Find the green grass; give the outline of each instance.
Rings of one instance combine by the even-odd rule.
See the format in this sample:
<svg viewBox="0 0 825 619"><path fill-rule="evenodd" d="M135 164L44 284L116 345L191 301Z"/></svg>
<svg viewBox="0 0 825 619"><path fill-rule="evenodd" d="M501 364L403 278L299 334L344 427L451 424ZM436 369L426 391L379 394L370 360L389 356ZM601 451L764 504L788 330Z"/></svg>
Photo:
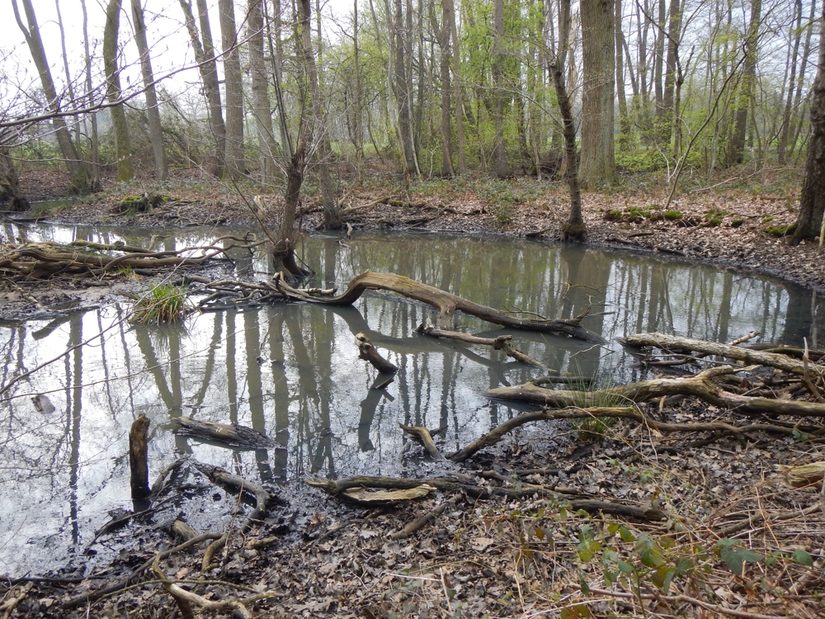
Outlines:
<svg viewBox="0 0 825 619"><path fill-rule="evenodd" d="M187 300L185 288L168 284L160 284L151 289L148 294L138 299L133 308L132 321L139 324L155 324L179 322L191 311L191 307Z"/></svg>

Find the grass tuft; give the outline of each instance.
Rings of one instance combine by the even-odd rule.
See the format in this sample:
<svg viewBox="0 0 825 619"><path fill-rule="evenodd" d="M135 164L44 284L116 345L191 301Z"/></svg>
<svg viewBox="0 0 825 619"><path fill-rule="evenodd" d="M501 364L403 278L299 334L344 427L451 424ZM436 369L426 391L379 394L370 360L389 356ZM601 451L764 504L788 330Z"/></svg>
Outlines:
<svg viewBox="0 0 825 619"><path fill-rule="evenodd" d="M155 324L179 322L191 311L191 307L187 300L185 288L168 284L159 284L150 290L148 294L138 299L133 307L132 321L139 324Z"/></svg>

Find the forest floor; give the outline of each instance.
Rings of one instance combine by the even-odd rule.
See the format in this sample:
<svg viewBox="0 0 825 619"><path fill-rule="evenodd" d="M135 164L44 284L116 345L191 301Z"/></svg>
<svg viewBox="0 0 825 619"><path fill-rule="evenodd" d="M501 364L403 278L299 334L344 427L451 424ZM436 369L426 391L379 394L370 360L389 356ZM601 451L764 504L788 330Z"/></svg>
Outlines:
<svg viewBox="0 0 825 619"><path fill-rule="evenodd" d="M423 477L450 475L484 487L522 489L531 483L560 493L635 504L662 511L663 520L644 521L574 510L562 500L528 492L520 498L474 499L464 492L447 492L393 508L354 509L320 493L304 503L286 494L261 525L232 532L207 569L201 569L207 542L160 557L152 570L154 552L177 545L152 519L130 522L112 542L127 539L115 563L90 575L69 570L42 578L0 581L0 612L17 617L91 616L184 617L198 614L295 617L630 617L821 617L825 612L825 497L817 486L791 488L782 467L825 459L823 439L800 425L791 432L663 432L631 422L590 422L533 423L460 465L427 463L422 454L413 472ZM733 181L695 182L666 210L666 191L653 180L636 179L614 191L584 194L588 241L598 245L635 248L779 276L825 290L825 263L813 242L792 249L770 231L793 222L797 190L792 183L750 177L744 172ZM567 215L566 193L561 185L526 179L499 181L473 179L412 184L368 182L344 191L345 219L357 230L391 229L498 235L553 241ZM49 220L146 226L214 225L255 226L255 218L236 190L202 180L178 179L165 185L115 187L55 211L33 212ZM639 406L648 417L671 422L723 421L739 425L752 419L687 398L676 397ZM123 197L145 192L167 194L171 199L145 212L116 213ZM310 231L321 222L317 205L311 197L302 205L304 226ZM431 516L422 529L402 537L402 527L422 515ZM23 178L42 190L40 197L60 197L59 184L48 194L49 183ZM279 198L268 195L267 223L276 224ZM120 579L122 585L104 596L93 593ZM251 510L238 502L239 518ZM209 483L199 480L208 497Z"/></svg>

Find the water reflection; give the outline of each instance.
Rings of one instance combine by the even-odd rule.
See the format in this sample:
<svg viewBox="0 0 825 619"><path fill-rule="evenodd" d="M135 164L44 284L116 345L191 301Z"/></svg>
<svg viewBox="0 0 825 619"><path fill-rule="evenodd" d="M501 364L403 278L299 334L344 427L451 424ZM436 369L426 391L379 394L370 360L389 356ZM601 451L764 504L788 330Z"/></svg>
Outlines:
<svg viewBox="0 0 825 619"><path fill-rule="evenodd" d="M197 315L185 327L138 328L123 321L128 308L118 305L46 323L31 323L0 329L1 384L91 337L95 339L19 382L0 400L0 422L4 428L0 458L0 573L46 570L83 549L113 507L130 507L126 446L129 427L138 414L146 414L152 422L149 458L154 473L184 453L264 482L282 482L314 475L387 474L420 465L404 446L398 422L445 429L446 451L458 447L516 412L480 396L486 388L525 381L537 374L494 351L414 335L416 325L432 319L430 308L377 294L344 309L295 304ZM513 332L519 347L554 369L613 383L638 379L641 373L614 340L627 332L654 330L722 341L758 329L764 340L799 343L804 335L816 347L823 320L817 312L821 299L802 289L763 279L616 252L607 253L578 247L547 247L533 243L410 237L367 236L345 245L334 239L311 239L303 248L303 259L319 271L318 285L341 287L354 275L366 270L396 271L488 305L553 318L570 318L589 311L583 324L609 341L604 347L540 334ZM179 415L250 426L275 438L277 449L232 452L172 433L169 422ZM362 331L400 368L395 381L384 391L370 389L375 371L359 360L354 335ZM24 236L35 239L144 242L139 233L109 232L101 237L86 230L28 227ZM157 241L167 249L204 244L216 235L196 229ZM504 332L470 317L459 317L459 328L491 336ZM235 258L247 272L266 272L266 258L248 253ZM30 399L36 394L47 394L57 409L51 414L37 413ZM6 227L4 234L19 237L22 231Z"/></svg>

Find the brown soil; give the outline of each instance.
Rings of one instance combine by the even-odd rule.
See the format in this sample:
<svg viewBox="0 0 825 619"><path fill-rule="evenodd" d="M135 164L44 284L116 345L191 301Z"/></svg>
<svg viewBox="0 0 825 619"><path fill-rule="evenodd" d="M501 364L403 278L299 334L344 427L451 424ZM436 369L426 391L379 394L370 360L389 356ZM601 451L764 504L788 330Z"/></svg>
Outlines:
<svg viewBox="0 0 825 619"><path fill-rule="evenodd" d="M740 173L752 185L742 186L734 171L728 179L702 184L694 181L665 209L668 188L660 178L632 177L610 192L584 192L583 203L588 243L662 253L779 277L825 291L825 262L815 241L792 247L778 234L795 220L799 194L792 171L784 170L773 173L763 172L757 185L751 174ZM345 220L357 230L418 230L479 235L492 234L557 242L569 208L566 191L561 183L524 178L501 181L479 178L414 183L408 191L390 175L376 172L372 177L383 179L346 187L341 200ZM276 226L281 197L245 183L237 187L207 179L184 176L166 184L136 183L129 187L115 186L45 216L51 219L73 222L159 226L224 225L258 228L251 206L251 195L262 194L269 207L266 223ZM146 193L168 195L169 201L147 212L121 213L118 205L126 196ZM60 182L51 174L23 174L23 188L48 188L51 196L60 192ZM301 217L304 229L310 232L321 227L321 213L312 194L305 199Z"/></svg>
<svg viewBox="0 0 825 619"><path fill-rule="evenodd" d="M554 424L552 436L540 424L523 430L452 471L478 484L490 483L484 471L494 471L514 487L530 482L605 499L630 501L663 509L667 520L649 524L572 512L561 502L535 497L481 501L450 493L391 510L343 508L321 493L307 505L291 500L274 508L264 524L242 534L235 530L208 570L199 570L206 543L159 560L160 574L149 571L126 588L70 610L61 605L67 598L112 582L174 542L157 527L124 550L120 559L94 581L25 580L0 584L0 609L19 617L88 616L194 616L166 590L174 584L202 596L196 603L231 602L262 594L245 606L257 616L462 617L730 616L819 617L825 613L825 501L817 487L791 489L778 466L825 460L824 444L801 429L785 438L760 432L734 438L706 432L669 436L626 422L605 425ZM589 242L662 252L781 276L825 289L825 266L814 243L791 249L765 229L793 222L792 196L779 193L757 197L743 190L684 193L671 208L681 211L680 219L659 219L664 192L652 189L632 194L586 193L585 214ZM421 184L410 190L372 186L348 190L344 195L345 218L357 229L435 230L556 240L567 211L565 193L555 184L519 179L502 183L479 180ZM227 223L254 226L254 219L235 191L181 182L163 190L174 198L156 209L128 216L132 225ZM648 414L667 421L725 420L742 424L742 417L685 399L644 406ZM114 223L124 218L112 213L121 196L108 191L58 214L62 220ZM392 539L407 521L447 503L422 530L405 539ZM304 206L304 225L311 231L321 217L310 198ZM278 199L272 197L268 222L275 223ZM226 605L211 615L230 616Z"/></svg>

